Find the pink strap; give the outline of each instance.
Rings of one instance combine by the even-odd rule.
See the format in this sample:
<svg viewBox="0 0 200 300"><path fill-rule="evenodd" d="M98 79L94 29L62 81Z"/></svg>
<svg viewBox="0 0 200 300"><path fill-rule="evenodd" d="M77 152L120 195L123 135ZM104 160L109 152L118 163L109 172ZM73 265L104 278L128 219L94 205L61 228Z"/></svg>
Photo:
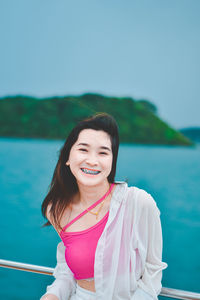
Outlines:
<svg viewBox="0 0 200 300"><path fill-rule="evenodd" d="M93 209L95 207L101 202L109 195L112 190L114 186L114 183L112 183L109 189L103 197L98 200L92 205L87 209L85 210L71 221L65 226L63 227L62 231L65 231L65 229L75 222L78 219L87 213L89 209L90 210Z"/></svg>

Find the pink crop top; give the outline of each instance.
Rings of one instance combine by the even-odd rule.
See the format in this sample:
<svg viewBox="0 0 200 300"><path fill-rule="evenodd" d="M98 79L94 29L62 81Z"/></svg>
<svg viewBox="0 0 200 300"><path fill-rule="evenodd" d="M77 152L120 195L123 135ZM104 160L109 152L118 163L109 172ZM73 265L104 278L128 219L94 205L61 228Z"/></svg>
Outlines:
<svg viewBox="0 0 200 300"><path fill-rule="evenodd" d="M89 211L85 210L65 226L60 233L60 236L66 248L65 251L65 257L67 264L73 273L76 280L86 279L94 277L94 269L95 253L98 241L103 231L109 216L109 210L106 214L98 223L88 229L76 232L65 232L66 228L68 227L78 219ZM114 184L112 184L108 192L100 199L87 209L90 210L96 206L106 198L113 188Z"/></svg>

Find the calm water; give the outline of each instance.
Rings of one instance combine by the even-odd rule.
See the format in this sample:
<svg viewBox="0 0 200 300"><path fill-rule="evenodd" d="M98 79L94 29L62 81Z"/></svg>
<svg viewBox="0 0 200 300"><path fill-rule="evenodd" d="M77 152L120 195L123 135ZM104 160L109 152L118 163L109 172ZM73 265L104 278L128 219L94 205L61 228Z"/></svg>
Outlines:
<svg viewBox="0 0 200 300"><path fill-rule="evenodd" d="M161 219L163 230L164 248L163 259L170 266L164 271L163 280L163 286L200 292L199 284L200 280L200 162L200 146L191 149L183 147L141 146L124 145L120 147L118 165L117 180L128 180L129 185L133 185L146 190L154 197L161 212ZM63 142L54 141L7 139L0 139L0 182L1 202L0 219L1 237L0 258L5 259L54 267L56 246L60 239L52 228L41 228L43 221L40 210L41 203L46 193L56 163L58 152ZM51 283L53 277L0 268L0 299L9 300L32 300L39 299L44 292L47 285Z"/></svg>

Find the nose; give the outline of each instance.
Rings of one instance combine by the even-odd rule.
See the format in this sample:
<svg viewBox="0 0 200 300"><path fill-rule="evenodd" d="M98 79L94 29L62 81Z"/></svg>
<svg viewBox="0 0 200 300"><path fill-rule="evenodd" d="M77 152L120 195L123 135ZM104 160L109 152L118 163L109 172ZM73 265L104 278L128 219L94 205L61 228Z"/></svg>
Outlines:
<svg viewBox="0 0 200 300"><path fill-rule="evenodd" d="M86 159L86 163L89 165L94 166L98 165L97 155L94 153L89 153Z"/></svg>

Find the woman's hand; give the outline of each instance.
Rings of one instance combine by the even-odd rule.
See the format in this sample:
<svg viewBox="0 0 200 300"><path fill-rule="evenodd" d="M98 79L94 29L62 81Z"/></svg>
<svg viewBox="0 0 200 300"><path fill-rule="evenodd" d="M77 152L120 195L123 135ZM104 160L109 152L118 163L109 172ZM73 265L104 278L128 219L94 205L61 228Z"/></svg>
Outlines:
<svg viewBox="0 0 200 300"><path fill-rule="evenodd" d="M40 300L59 300L58 297L52 294L47 294L43 296Z"/></svg>

